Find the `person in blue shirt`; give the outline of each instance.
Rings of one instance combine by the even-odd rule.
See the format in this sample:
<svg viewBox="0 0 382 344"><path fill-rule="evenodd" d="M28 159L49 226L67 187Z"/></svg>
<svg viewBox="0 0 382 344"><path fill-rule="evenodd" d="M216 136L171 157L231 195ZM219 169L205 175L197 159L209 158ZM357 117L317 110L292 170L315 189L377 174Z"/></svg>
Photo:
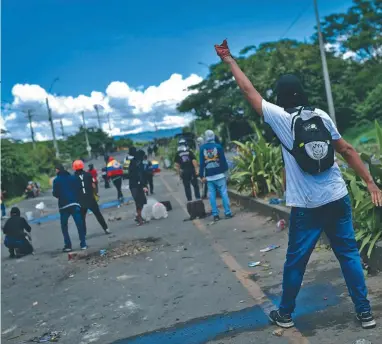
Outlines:
<svg viewBox="0 0 382 344"><path fill-rule="evenodd" d="M61 228L64 239L64 245L63 252L72 252L72 245L68 229L68 221L70 216L72 216L77 227L79 236L81 249L86 251L87 247L86 240L86 235L83 216L82 216L80 204L79 202L81 186L77 177L72 175L67 171L65 169L63 165L59 164L56 168L57 177L53 180L53 196L58 199L59 213L60 211Z"/></svg>
<svg viewBox="0 0 382 344"><path fill-rule="evenodd" d="M228 196L226 176L225 174L228 170L228 165L224 151L221 145L215 142L215 133L211 130L207 130L205 133L205 143L200 148L200 170L199 174L203 181L203 182L207 182L210 202L212 210L212 214L214 217L214 221L218 221L220 219L219 212L216 201L216 193L219 192L222 198L223 205L226 218L232 218L232 213L230 207L230 201Z"/></svg>

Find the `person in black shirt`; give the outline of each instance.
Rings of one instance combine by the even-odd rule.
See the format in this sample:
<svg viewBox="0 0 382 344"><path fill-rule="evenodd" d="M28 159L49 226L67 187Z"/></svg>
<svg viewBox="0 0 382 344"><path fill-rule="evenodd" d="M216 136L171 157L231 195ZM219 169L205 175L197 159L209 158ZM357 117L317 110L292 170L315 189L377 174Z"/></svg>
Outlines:
<svg viewBox="0 0 382 344"><path fill-rule="evenodd" d="M84 164L81 160L77 160L73 162L73 170L75 171L75 175L78 179L81 189L79 192L79 203L81 207L81 213L83 218L85 234L87 233L86 220L86 215L89 208L94 214L96 218L106 234L111 234L111 233L101 212L100 211L98 204L95 198L95 184L93 178L91 174L83 170Z"/></svg>
<svg viewBox="0 0 382 344"><path fill-rule="evenodd" d="M15 258L17 252L17 255L25 255L33 253L33 248L29 241L26 238L32 239L29 234L31 232L31 228L25 219L21 216L19 208L13 207L10 212L11 218L7 220L4 226L3 231L5 238L4 242L5 246L9 249L10 258Z"/></svg>
<svg viewBox="0 0 382 344"><path fill-rule="evenodd" d="M130 163L129 168L129 187L136 206L136 213L137 211L136 221L138 225L142 225L144 222L142 218L142 211L143 207L147 202L145 193L147 192L147 182L145 176L144 168L143 163L143 158L145 154L142 150L137 151L135 147L131 147L129 150L129 155L134 157L133 158Z"/></svg>
<svg viewBox="0 0 382 344"><path fill-rule="evenodd" d="M200 192L197 178L198 174L198 164L195 156L193 152L189 149L185 140L181 139L178 144L178 150L175 157L175 164L178 174L182 180L184 186L186 197L189 202L192 201L192 197L191 186L192 185L194 189L195 198L200 200Z"/></svg>
<svg viewBox="0 0 382 344"><path fill-rule="evenodd" d="M153 171L152 162L149 160L148 159L147 155L144 155L143 160L143 164L145 176L146 181L149 186L151 196L154 192L153 177Z"/></svg>

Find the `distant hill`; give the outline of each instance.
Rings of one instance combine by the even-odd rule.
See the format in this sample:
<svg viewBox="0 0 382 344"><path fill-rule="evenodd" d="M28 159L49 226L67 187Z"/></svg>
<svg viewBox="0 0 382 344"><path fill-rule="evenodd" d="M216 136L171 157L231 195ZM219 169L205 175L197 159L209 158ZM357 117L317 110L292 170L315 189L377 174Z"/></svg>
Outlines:
<svg viewBox="0 0 382 344"><path fill-rule="evenodd" d="M171 129L161 129L157 131L148 131L135 134L131 134L114 136L114 140L118 140L122 138L129 138L134 141L137 142L144 142L153 141L154 139L158 139L163 138L172 137L182 132L182 128L173 128Z"/></svg>

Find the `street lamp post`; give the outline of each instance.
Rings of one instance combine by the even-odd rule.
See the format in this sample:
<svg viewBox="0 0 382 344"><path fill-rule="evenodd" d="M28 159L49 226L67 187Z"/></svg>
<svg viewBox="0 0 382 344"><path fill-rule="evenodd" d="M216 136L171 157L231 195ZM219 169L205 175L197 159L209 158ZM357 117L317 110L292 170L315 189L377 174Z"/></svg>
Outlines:
<svg viewBox="0 0 382 344"><path fill-rule="evenodd" d="M29 121L31 133L31 137L32 141L33 149L36 149L36 145L35 141L34 132L32 124L32 111L33 110L29 109L27 111L27 116Z"/></svg>
<svg viewBox="0 0 382 344"><path fill-rule="evenodd" d="M99 112L99 107L101 106L97 105L94 105L94 108L96 112L97 116L99 129L102 129L100 117Z"/></svg>
<svg viewBox="0 0 382 344"><path fill-rule="evenodd" d="M326 92L329 114L335 124L336 124L336 120L334 104L332 94L330 79L327 63L323 37L322 35L320 22L318 9L317 0L312 0L314 1L314 5L317 24L318 37L319 41L320 53L321 53L322 65Z"/></svg>
<svg viewBox="0 0 382 344"><path fill-rule="evenodd" d="M60 157L59 149L58 144L56 138L54 125L53 121L51 108L50 108L49 104L48 95L45 100L48 114L48 117L51 127L53 142L56 153L56 158L59 159ZM57 76L52 82L50 87L48 91L48 94L52 92L51 91L55 82L59 80L59 79Z"/></svg>
<svg viewBox="0 0 382 344"><path fill-rule="evenodd" d="M88 137L86 123L85 118L84 111L81 111L82 118L83 122L83 126L85 133L86 149L87 149L89 158L91 158L91 146L90 146Z"/></svg>
<svg viewBox="0 0 382 344"><path fill-rule="evenodd" d="M110 113L107 114L108 119L109 131L111 135L112 131L112 130L110 118Z"/></svg>

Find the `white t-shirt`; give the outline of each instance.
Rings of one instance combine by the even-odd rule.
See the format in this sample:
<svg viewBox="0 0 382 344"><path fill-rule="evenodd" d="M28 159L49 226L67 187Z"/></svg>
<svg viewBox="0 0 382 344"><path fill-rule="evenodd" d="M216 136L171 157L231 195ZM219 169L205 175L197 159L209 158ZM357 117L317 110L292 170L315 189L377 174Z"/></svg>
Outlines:
<svg viewBox="0 0 382 344"><path fill-rule="evenodd" d="M307 208L315 208L340 199L348 194L348 191L340 170L336 162L328 171L315 175L311 175L303 172L292 155L282 146L282 152L285 164L286 174L286 202L288 206ZM269 124L281 142L291 150L293 146L293 134L291 130L291 124L293 116L278 106L263 100L262 107L265 122ZM315 113L322 117L324 124L331 134L333 140L339 140L341 136L333 122L327 113L319 109L315 109ZM302 119L310 114L311 110L302 110L301 115Z"/></svg>

